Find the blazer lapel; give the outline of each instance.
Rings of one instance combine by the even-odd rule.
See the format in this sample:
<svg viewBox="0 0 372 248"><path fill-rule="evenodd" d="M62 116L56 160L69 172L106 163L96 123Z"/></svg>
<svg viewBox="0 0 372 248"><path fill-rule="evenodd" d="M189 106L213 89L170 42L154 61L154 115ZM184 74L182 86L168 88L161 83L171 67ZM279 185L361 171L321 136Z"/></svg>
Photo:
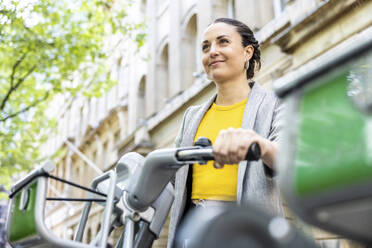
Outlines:
<svg viewBox="0 0 372 248"><path fill-rule="evenodd" d="M254 129L254 126L259 107L264 97L265 92L259 84L255 83L249 95L248 101L247 101L243 116L242 123L241 127L245 129ZM248 165L250 164L245 161L239 163L238 171L237 188L237 202L240 203L243 195L243 188L244 178L246 171Z"/></svg>
<svg viewBox="0 0 372 248"><path fill-rule="evenodd" d="M193 144L196 132L203 117L214 101L216 97L215 93L208 101L209 102L204 103L200 109L195 113L195 115L190 117L190 121L188 126L186 127L184 135L184 138L181 144L183 146L190 146Z"/></svg>

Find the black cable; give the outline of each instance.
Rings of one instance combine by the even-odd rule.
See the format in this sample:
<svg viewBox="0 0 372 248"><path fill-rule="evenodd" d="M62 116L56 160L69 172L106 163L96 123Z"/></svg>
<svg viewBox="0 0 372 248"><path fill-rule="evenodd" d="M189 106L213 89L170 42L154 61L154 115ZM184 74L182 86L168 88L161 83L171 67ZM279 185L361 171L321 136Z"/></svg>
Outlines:
<svg viewBox="0 0 372 248"><path fill-rule="evenodd" d="M11 199L12 198L28 184L34 180L35 179L41 176L48 176L48 173L44 172L40 172L36 174L29 178L25 177L28 179L26 181L22 181L19 187L17 187L14 191L9 194L9 198ZM16 185L18 185L17 183Z"/></svg>
<svg viewBox="0 0 372 248"><path fill-rule="evenodd" d="M104 199L88 198L61 198L47 197L46 200L57 201L84 201L89 202L87 201L94 202L103 202L107 201Z"/></svg>
<svg viewBox="0 0 372 248"><path fill-rule="evenodd" d="M47 174L46 176L50 178L54 179L58 181L60 181L64 183L66 183L73 186L90 192L93 193L106 197L107 197L107 195L97 191L91 189L68 181L54 176L52 175Z"/></svg>

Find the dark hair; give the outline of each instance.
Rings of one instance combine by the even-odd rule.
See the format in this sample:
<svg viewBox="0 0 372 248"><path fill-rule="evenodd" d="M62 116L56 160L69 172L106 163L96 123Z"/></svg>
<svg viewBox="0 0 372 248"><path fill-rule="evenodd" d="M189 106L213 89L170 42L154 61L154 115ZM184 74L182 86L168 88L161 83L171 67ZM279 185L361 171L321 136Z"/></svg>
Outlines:
<svg viewBox="0 0 372 248"><path fill-rule="evenodd" d="M246 73L247 79L249 79L253 78L256 69L258 71L261 67L260 54L260 50L258 41L255 38L253 33L249 27L245 24L237 20L228 18L218 18L212 23L225 23L234 26L240 35L242 39L242 46L245 47L251 44L254 48L253 56L250 58L249 62L249 66Z"/></svg>

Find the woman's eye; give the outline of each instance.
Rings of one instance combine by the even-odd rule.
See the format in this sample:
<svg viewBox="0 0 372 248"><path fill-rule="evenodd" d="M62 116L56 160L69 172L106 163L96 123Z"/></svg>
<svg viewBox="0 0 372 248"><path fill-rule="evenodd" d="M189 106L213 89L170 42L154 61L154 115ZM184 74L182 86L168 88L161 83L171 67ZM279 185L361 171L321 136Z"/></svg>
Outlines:
<svg viewBox="0 0 372 248"><path fill-rule="evenodd" d="M228 40L226 39L220 39L220 43L228 43Z"/></svg>
<svg viewBox="0 0 372 248"><path fill-rule="evenodd" d="M203 45L202 48L203 51L207 49L209 46L210 45L205 44L207 45Z"/></svg>

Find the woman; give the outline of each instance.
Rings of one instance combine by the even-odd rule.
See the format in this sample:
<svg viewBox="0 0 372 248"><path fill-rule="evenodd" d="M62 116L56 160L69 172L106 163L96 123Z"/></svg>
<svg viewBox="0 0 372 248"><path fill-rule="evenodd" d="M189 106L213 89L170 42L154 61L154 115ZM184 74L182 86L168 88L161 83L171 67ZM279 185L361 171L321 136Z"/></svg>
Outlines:
<svg viewBox="0 0 372 248"><path fill-rule="evenodd" d="M199 106L192 106L186 110L180 130L175 142L177 146L189 146L200 137L207 137L212 141L215 158L215 163L211 162L206 165L199 165L185 166L177 172L175 183L175 199L172 211L169 232L168 247L172 247L176 228L188 208L201 204L218 204L228 202L246 203L248 201L263 207L275 214L282 214L281 204L272 178L276 153L279 127L278 122L279 103L274 94L265 90L251 80L254 75L255 70L261 67L259 46L251 30L244 24L233 19L221 18L214 21L204 32L202 43L202 63L208 78L214 81L218 93L204 104ZM262 155L260 161L247 163L243 161L251 143L256 141L260 146Z"/></svg>

